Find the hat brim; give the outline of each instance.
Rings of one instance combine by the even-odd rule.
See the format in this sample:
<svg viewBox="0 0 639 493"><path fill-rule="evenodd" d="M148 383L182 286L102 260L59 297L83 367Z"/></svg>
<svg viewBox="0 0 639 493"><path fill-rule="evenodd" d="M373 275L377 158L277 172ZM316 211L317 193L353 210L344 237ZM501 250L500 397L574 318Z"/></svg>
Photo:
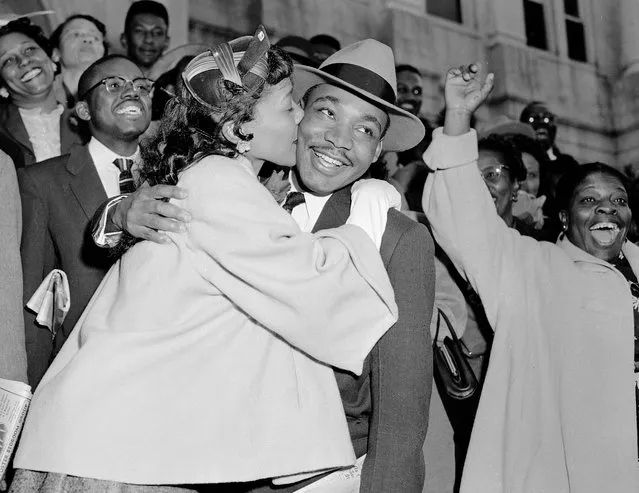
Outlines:
<svg viewBox="0 0 639 493"><path fill-rule="evenodd" d="M389 126L383 140L383 151L404 151L414 147L425 137L425 127L418 117L360 88L321 70L306 65L294 64L294 91L301 99L308 90L317 85L325 83L337 86L357 95L365 100L387 112L390 120Z"/></svg>

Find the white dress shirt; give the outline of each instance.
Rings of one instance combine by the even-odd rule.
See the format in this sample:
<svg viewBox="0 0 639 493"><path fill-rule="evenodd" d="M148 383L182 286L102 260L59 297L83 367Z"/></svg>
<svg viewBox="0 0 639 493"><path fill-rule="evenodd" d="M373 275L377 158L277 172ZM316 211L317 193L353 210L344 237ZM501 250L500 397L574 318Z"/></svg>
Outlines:
<svg viewBox="0 0 639 493"><path fill-rule="evenodd" d="M321 213L326 203L332 194L324 196L317 196L307 192L302 192L304 196L305 201L294 208L291 212L292 217L296 221L303 232L311 232ZM293 170L290 171L289 178L291 185L290 192L301 191L297 185Z"/></svg>
<svg viewBox="0 0 639 493"><path fill-rule="evenodd" d="M119 183L120 169L113 163L116 158L132 159L134 163L132 170L136 169L140 159L140 152L138 147L133 155L129 156L122 156L114 152L93 136L88 144L88 150L94 163L99 176L106 193L109 198L116 196L120 194Z"/></svg>

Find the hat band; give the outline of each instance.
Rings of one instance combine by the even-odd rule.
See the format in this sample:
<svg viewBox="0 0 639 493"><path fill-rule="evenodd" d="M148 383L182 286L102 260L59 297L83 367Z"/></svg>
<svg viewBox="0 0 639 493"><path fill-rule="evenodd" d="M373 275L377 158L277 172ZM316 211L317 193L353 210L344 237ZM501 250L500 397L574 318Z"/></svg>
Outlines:
<svg viewBox="0 0 639 493"><path fill-rule="evenodd" d="M328 74L336 77L371 94L385 101L390 104L394 105L396 101L396 97L395 92L390 84L382 77L373 71L357 65L345 63L335 63L320 68L320 70Z"/></svg>

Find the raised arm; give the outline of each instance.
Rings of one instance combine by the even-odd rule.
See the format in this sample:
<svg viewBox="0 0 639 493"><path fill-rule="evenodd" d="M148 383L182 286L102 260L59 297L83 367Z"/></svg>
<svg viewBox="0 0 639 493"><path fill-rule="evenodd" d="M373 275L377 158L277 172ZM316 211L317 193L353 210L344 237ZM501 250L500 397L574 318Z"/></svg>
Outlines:
<svg viewBox="0 0 639 493"><path fill-rule="evenodd" d="M470 129L470 118L472 114L488 95L492 86L492 74L482 85L479 67L475 66L449 70L445 89L447 110L444 129L436 129L433 142L423 157L429 167L435 171L428 177L423 196L423 207L432 227L435 239L462 273L466 276L481 297L489 320L494 328L500 300L518 279L522 259L539 249L534 239L523 238L513 229L509 228L497 214L494 204L480 174L476 163L478 155L476 132Z"/></svg>
<svg viewBox="0 0 639 493"><path fill-rule="evenodd" d="M375 343L397 318L397 311L391 286L377 250L367 235L359 227L348 225L314 234L302 233L292 217L279 206L251 172L236 161L217 156L205 159L183 174L179 184L188 191L188 198L178 203L192 213L187 240L192 246L194 263L200 274L255 320L296 347L323 362L357 373L361 371L362 362Z"/></svg>

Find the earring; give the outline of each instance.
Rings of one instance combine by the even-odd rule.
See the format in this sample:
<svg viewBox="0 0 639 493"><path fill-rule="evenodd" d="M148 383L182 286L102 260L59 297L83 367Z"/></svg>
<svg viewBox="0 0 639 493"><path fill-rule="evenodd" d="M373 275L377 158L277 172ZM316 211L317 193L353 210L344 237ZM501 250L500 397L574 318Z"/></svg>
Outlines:
<svg viewBox="0 0 639 493"><path fill-rule="evenodd" d="M0 90L0 97L5 98L9 98L9 93L6 87L1 87Z"/></svg>
<svg viewBox="0 0 639 493"><path fill-rule="evenodd" d="M242 140L241 139L236 146L237 151L241 154L243 154L249 151L251 147L250 142Z"/></svg>

